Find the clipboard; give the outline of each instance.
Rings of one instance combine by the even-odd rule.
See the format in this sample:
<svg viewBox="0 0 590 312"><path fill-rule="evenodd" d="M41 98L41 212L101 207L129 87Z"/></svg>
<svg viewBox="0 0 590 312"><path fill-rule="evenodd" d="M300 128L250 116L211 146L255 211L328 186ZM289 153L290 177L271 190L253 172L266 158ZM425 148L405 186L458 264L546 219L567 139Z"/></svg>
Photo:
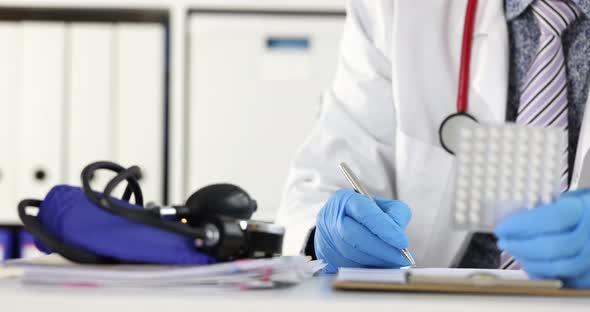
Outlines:
<svg viewBox="0 0 590 312"><path fill-rule="evenodd" d="M336 277L331 285L337 290L360 291L381 291L427 293L468 294L506 295L529 296L576 297L590 297L590 290L563 289L562 281L557 280L507 279L497 275L498 270L475 270L457 275L455 271L448 276L437 274L412 274L412 270L389 270L392 272L385 273L387 270L378 270L386 274L394 274L398 271L401 275L382 278L366 278L376 270L368 269L351 269L359 271L359 277L364 274L365 278L358 278L354 277L349 279ZM454 269L445 269L452 273Z"/></svg>

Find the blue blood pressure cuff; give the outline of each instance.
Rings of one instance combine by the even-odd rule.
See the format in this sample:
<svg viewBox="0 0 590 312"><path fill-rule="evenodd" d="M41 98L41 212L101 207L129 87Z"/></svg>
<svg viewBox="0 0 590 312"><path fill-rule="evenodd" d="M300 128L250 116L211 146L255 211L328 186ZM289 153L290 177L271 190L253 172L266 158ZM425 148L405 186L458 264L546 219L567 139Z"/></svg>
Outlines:
<svg viewBox="0 0 590 312"><path fill-rule="evenodd" d="M67 246L109 258L114 262L137 263L178 264L208 264L214 262L213 258L203 253L198 252L194 245L194 240L189 237L163 230L144 224L134 223L101 209L92 203L80 188L69 186L61 185L53 188L39 206L39 211L36 219L46 233ZM41 241L36 234L36 246L41 250L47 253L55 251ZM130 209L145 209L122 200L113 199L118 205Z"/></svg>

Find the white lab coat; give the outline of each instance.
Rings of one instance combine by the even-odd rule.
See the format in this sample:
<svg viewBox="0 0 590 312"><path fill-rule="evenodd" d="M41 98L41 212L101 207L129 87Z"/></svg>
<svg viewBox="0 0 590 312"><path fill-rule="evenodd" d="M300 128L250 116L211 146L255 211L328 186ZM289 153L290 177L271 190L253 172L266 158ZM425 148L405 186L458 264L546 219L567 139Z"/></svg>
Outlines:
<svg viewBox="0 0 590 312"><path fill-rule="evenodd" d="M442 267L451 265L466 241L466 233L451 228L450 213L454 158L441 148L438 137L439 126L446 117L455 112L462 34L467 0L353 0L349 3L347 21L344 32L337 74L324 99L321 117L294 159L285 190L278 219L287 229L284 253L300 252L310 228L314 227L316 214L333 192L340 188L350 188L338 168L340 162L347 161L374 195L402 200L412 208L413 218L407 230L410 247L420 265ZM506 110L509 62L508 31L502 0L479 1L476 17L472 53L469 112L481 121L504 122ZM590 146L590 121L585 117L573 173L573 186L577 185L582 161ZM590 104L586 104L586 116L590 116Z"/></svg>

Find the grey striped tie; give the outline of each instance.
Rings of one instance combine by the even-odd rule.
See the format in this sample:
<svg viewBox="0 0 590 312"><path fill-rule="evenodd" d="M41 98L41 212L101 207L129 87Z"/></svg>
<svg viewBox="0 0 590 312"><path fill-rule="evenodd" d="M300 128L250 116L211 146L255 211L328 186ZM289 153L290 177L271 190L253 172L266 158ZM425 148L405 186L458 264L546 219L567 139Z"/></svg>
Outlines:
<svg viewBox="0 0 590 312"><path fill-rule="evenodd" d="M552 0L537 0L531 6L532 11L540 30L539 47L521 90L521 95L517 118L517 123L540 127L555 127L566 132L566 139L568 132L568 100L566 66L561 37L564 30L581 15L577 8L568 1ZM567 144L563 155L563 171L561 181L561 190L566 192L569 186L568 149ZM504 253L502 259L502 268L518 268L521 266Z"/></svg>
<svg viewBox="0 0 590 312"><path fill-rule="evenodd" d="M525 82L521 90L520 104L517 117L517 123L540 127L553 127L561 129L568 133L568 103L567 80L564 54L561 39L561 33L580 15L577 9L567 1L549 0L537 0L531 7L540 29L541 35L539 39L540 44L532 64L527 74ZM569 174L568 165L568 150L567 145L563 155L563 173L561 183L562 191L566 191L568 187Z"/></svg>

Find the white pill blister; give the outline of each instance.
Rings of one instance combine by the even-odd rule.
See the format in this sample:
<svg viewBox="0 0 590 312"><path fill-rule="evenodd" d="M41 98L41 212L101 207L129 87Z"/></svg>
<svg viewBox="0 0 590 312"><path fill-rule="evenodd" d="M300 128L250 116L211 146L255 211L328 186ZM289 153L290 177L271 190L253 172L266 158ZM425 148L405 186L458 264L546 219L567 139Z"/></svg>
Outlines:
<svg viewBox="0 0 590 312"><path fill-rule="evenodd" d="M498 221L516 210L533 208L538 205L552 201L560 192L560 182L567 136L564 131L556 129L538 128L512 124L471 124L461 130L461 142L456 153L456 163L454 205L452 217L454 225L459 229L483 232L491 232Z"/></svg>

